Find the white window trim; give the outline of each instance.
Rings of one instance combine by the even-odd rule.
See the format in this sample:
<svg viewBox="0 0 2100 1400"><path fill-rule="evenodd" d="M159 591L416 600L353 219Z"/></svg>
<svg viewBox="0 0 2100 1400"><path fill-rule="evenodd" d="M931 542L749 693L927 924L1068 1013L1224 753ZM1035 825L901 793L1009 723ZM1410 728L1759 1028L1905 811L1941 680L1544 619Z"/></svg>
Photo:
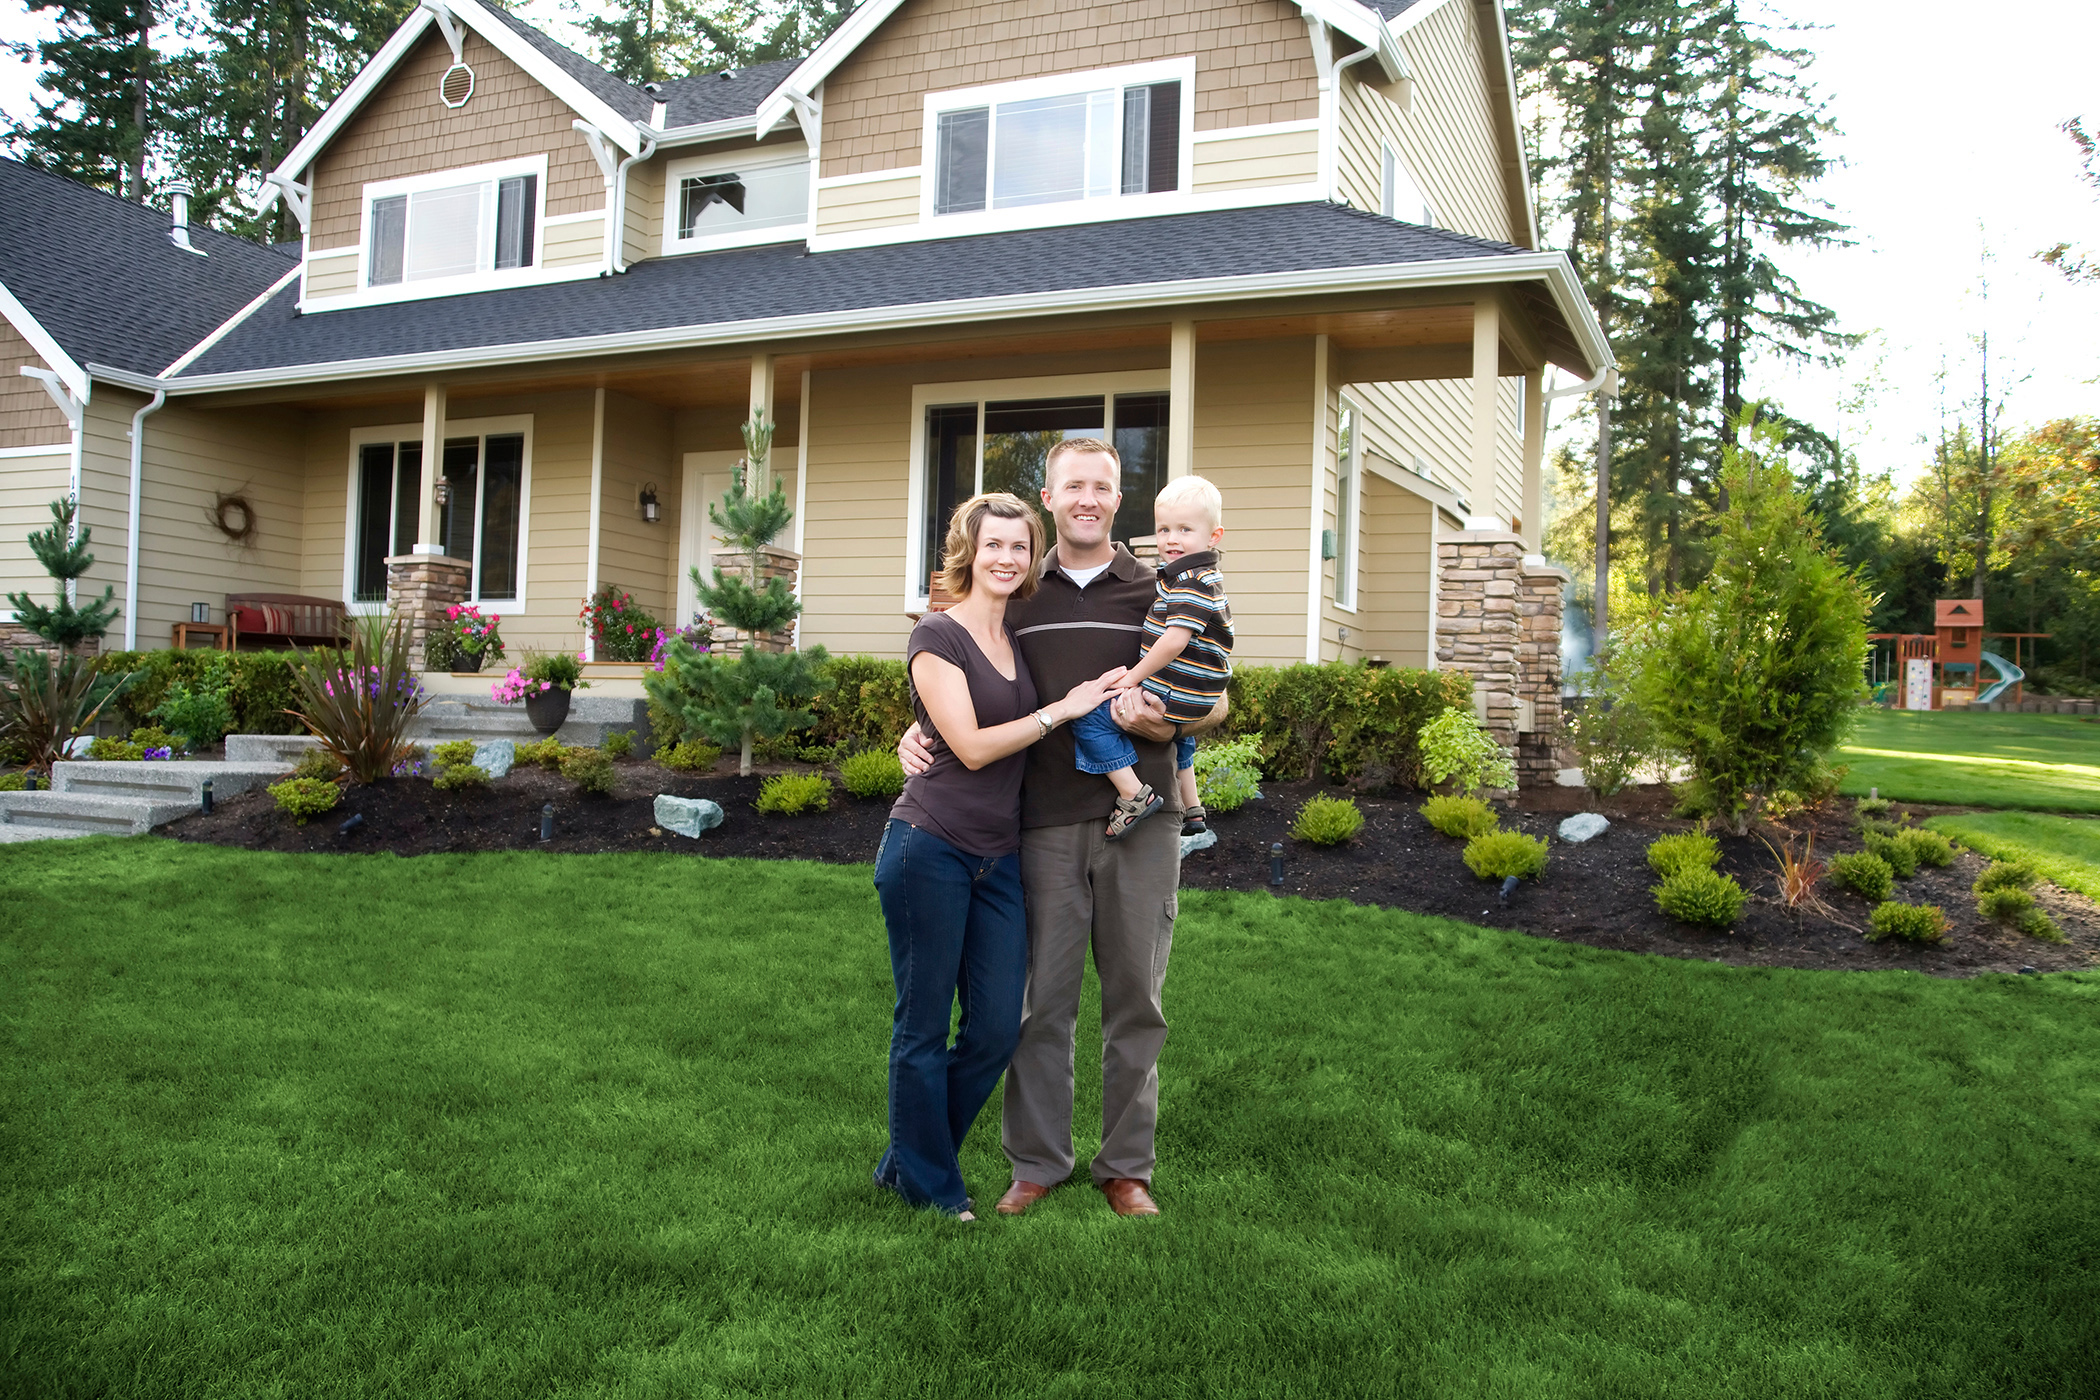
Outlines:
<svg viewBox="0 0 2100 1400"><path fill-rule="evenodd" d="M1398 220L1399 184L1403 178L1421 202L1422 227L1438 227L1434 208L1426 191L1403 155L1390 140L1382 140L1381 145L1379 212L1386 217Z"/></svg>
<svg viewBox="0 0 2100 1400"><path fill-rule="evenodd" d="M924 98L921 141L920 237L964 236L984 232L1092 222L1108 217L1134 217L1183 211L1192 194L1196 67L1193 54L1178 58L929 93ZM1145 85L1179 80L1182 89L1176 190L1167 192L1086 198L1005 209L935 215L938 116L943 112L1103 89ZM996 151L988 150L987 179L996 168Z"/></svg>
<svg viewBox="0 0 2100 1400"><path fill-rule="evenodd" d="M316 305L331 308L384 304L565 279L571 269L560 269L554 278L542 271L548 194L547 157L542 153L532 156L366 183L361 193L356 291L347 295L323 298ZM536 175L533 256L528 266L500 271L493 268L493 231L479 239L476 272L378 287L369 286L371 247L371 210L375 200L472 183L489 183L518 175ZM588 270L593 276L600 270L594 263Z"/></svg>
<svg viewBox="0 0 2100 1400"><path fill-rule="evenodd" d="M477 499L474 520L475 535L472 585L468 601L490 616L512 616L528 611L528 566L534 447L533 415L509 415L446 421L444 438L475 437L521 433L524 439L519 527L518 597L485 602L479 598L478 557L480 549L481 515ZM423 426L418 422L355 428L349 434L342 597L352 616L379 616L387 613L388 603L355 601L356 535L358 512L360 449L369 443L421 441ZM421 488L431 490L433 476L425 469ZM485 482L485 472L477 469L477 494Z"/></svg>
<svg viewBox="0 0 2100 1400"><path fill-rule="evenodd" d="M1104 400L1104 431L1112 432L1113 400L1117 395L1170 392L1170 372L1162 369L1061 376L923 384L912 387L907 529L903 579L903 601L906 609L925 609L929 602L926 584L933 562L924 557L923 518L926 507L926 413L931 406L976 403L981 417L984 404L990 401L1063 398L1100 395ZM978 432L975 480L982 482L984 433Z"/></svg>
<svg viewBox="0 0 2100 1400"><path fill-rule="evenodd" d="M814 225L814 189L804 222L680 239L677 235L680 186L687 176L771 168L815 162L806 143L774 146L752 146L738 152L715 152L670 161L666 166L663 186L661 254L667 256L710 250L806 240Z"/></svg>
<svg viewBox="0 0 2100 1400"><path fill-rule="evenodd" d="M1339 515L1342 504L1341 453L1335 453L1337 528L1338 548L1346 546L1346 558L1337 560L1335 596L1332 601L1337 609L1353 614L1358 611L1361 566L1362 504L1366 417L1362 406L1345 395L1338 397L1337 428L1343 415L1353 415L1350 442L1350 472L1348 486L1348 540L1343 542ZM1345 581L1347 602L1342 599Z"/></svg>

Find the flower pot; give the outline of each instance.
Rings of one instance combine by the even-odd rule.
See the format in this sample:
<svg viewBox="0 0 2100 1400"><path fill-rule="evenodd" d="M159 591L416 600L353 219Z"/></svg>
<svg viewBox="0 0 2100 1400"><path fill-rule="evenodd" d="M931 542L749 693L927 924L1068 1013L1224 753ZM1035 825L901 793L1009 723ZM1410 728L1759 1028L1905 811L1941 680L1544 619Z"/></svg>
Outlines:
<svg viewBox="0 0 2100 1400"><path fill-rule="evenodd" d="M479 672L484 665L485 652L471 652L455 647L451 663L451 669L456 672L467 673Z"/></svg>
<svg viewBox="0 0 2100 1400"><path fill-rule="evenodd" d="M558 730L567 718L573 693L568 689L558 687L526 698L525 705L528 718L535 730L542 734L551 734Z"/></svg>

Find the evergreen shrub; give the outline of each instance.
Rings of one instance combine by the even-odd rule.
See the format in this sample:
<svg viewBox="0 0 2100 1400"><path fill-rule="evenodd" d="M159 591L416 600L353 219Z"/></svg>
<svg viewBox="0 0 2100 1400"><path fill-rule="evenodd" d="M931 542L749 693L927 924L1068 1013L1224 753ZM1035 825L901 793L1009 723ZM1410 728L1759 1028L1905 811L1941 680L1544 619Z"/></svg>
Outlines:
<svg viewBox="0 0 2100 1400"><path fill-rule="evenodd" d="M1679 869L1665 878L1653 891L1658 907L1666 914L1682 922L1722 927L1732 925L1739 915L1747 897L1741 886L1731 877L1704 866L1694 864Z"/></svg>
<svg viewBox="0 0 2100 1400"><path fill-rule="evenodd" d="M2028 860L1993 860L1980 874L1971 889L1979 895L1991 890L2014 888L2024 889L2036 883L2039 877L2036 867Z"/></svg>
<svg viewBox="0 0 2100 1400"><path fill-rule="evenodd" d="M1955 850L1948 838L1938 832L1920 828L1906 828L1895 838L1908 847L1917 865L1944 868L1952 864L1955 857Z"/></svg>
<svg viewBox="0 0 2100 1400"><path fill-rule="evenodd" d="M903 661L855 654L828 658L823 669L833 688L816 694L808 704L813 720L810 736L817 744L835 746L848 753L875 749L892 749L913 720L908 677Z"/></svg>
<svg viewBox="0 0 2100 1400"><path fill-rule="evenodd" d="M1866 851L1880 858L1888 864L1896 877L1907 880L1915 875L1918 862L1917 852L1900 834L1893 836L1883 835L1877 832L1869 832L1864 837L1863 843Z"/></svg>
<svg viewBox="0 0 2100 1400"><path fill-rule="evenodd" d="M2000 921L2012 922L2036 906L2033 895L2026 889L2010 887L1986 890L1977 896L1977 911L1982 918Z"/></svg>
<svg viewBox="0 0 2100 1400"><path fill-rule="evenodd" d="M1532 877L1544 870L1548 857L1545 840L1514 831L1492 831L1473 836L1464 847L1463 859L1473 874L1484 879L1503 879L1511 876Z"/></svg>
<svg viewBox="0 0 2100 1400"><path fill-rule="evenodd" d="M469 740L455 740L439 743L432 747L431 754L438 764L448 767L472 764L477 746Z"/></svg>
<svg viewBox="0 0 2100 1400"><path fill-rule="evenodd" d="M0 792L22 791L26 789L28 774L21 771L0 773Z"/></svg>
<svg viewBox="0 0 2100 1400"><path fill-rule="evenodd" d="M1872 912L1867 936L1871 942L1890 938L1917 943L1938 943L1946 937L1946 921L1944 913L1939 907L1931 905L1914 905L1891 900L1878 905Z"/></svg>
<svg viewBox="0 0 2100 1400"><path fill-rule="evenodd" d="M2069 939L2043 910L2036 906L2017 916L2013 924L2021 933L2045 942L2068 943Z"/></svg>
<svg viewBox="0 0 2100 1400"><path fill-rule="evenodd" d="M1483 800L1471 796L1435 795L1427 799L1418 810L1430 826L1448 837L1467 839L1491 833L1499 829L1499 821L1491 807Z"/></svg>
<svg viewBox="0 0 2100 1400"><path fill-rule="evenodd" d="M292 777L334 782L342 775L341 762L325 750L316 748L306 752L294 768Z"/></svg>
<svg viewBox="0 0 2100 1400"><path fill-rule="evenodd" d="M1711 869L1720 857L1718 841L1701 831L1666 835L1651 843L1647 851L1647 862L1656 874L1666 879L1690 869Z"/></svg>
<svg viewBox="0 0 2100 1400"><path fill-rule="evenodd" d="M340 791L336 784L316 779L295 777L270 786L266 789L274 799L279 810L288 814L299 824L303 825L311 818L334 808L340 800Z"/></svg>
<svg viewBox="0 0 2100 1400"><path fill-rule="evenodd" d="M857 799L893 798L903 791L905 776L901 763L894 750L870 749L848 757L840 766L841 781L848 792Z"/></svg>
<svg viewBox="0 0 2100 1400"><path fill-rule="evenodd" d="M1261 796L1259 784L1261 759L1260 740L1252 736L1200 743L1192 761L1199 800L1208 812L1230 812Z"/></svg>
<svg viewBox="0 0 2100 1400"><path fill-rule="evenodd" d="M809 811L827 811L833 787L828 779L818 774L779 774L764 780L755 806L759 812L782 815L796 815Z"/></svg>
<svg viewBox="0 0 2100 1400"><path fill-rule="evenodd" d="M1835 856L1829 861L1829 875L1837 883L1871 901L1879 902L1887 899L1894 888L1894 872L1887 861L1869 851Z"/></svg>
<svg viewBox="0 0 2100 1400"><path fill-rule="evenodd" d="M557 738L550 736L541 740L515 745L514 752L515 762L523 764L536 764L549 771L559 772L567 749Z"/></svg>
<svg viewBox="0 0 2100 1400"><path fill-rule="evenodd" d="M599 746L608 757L615 759L623 759L632 756L636 742L636 735L631 731L614 731L605 735Z"/></svg>
<svg viewBox="0 0 2100 1400"><path fill-rule="evenodd" d="M1355 838L1365 824L1365 818L1352 799L1316 796L1307 800L1300 808L1291 833L1294 838L1313 844L1330 846L1342 844Z"/></svg>
<svg viewBox="0 0 2100 1400"><path fill-rule="evenodd" d="M1854 812L1860 817L1885 817L1892 809L1892 803L1890 799L1875 797L1857 799Z"/></svg>
<svg viewBox="0 0 2100 1400"><path fill-rule="evenodd" d="M667 748L659 749L655 756L657 761L665 767L682 772L711 771L721 756L721 747L696 739L676 743Z"/></svg>
<svg viewBox="0 0 2100 1400"><path fill-rule="evenodd" d="M1509 753L1487 730L1470 709L1451 709L1441 712L1422 727L1419 739L1423 775L1430 783L1455 782L1467 795L1480 788L1507 789L1516 787L1515 767Z"/></svg>
<svg viewBox="0 0 2100 1400"><path fill-rule="evenodd" d="M565 750L560 761L560 771L563 777L573 783L578 793L608 795L615 789L615 774L611 759L598 748L575 747Z"/></svg>
<svg viewBox="0 0 2100 1400"><path fill-rule="evenodd" d="M461 764L444 764L433 778L433 786L436 790L449 792L475 787L487 787L491 780L488 770L470 762Z"/></svg>
<svg viewBox="0 0 2100 1400"><path fill-rule="evenodd" d="M177 684L194 687L204 680L214 665L225 664L231 722L225 732L248 734L298 734L305 729L288 711L298 703L293 668L297 653L272 651L163 650L100 653L93 664L104 677L136 672L137 677L117 699L115 710L131 728L146 726Z"/></svg>

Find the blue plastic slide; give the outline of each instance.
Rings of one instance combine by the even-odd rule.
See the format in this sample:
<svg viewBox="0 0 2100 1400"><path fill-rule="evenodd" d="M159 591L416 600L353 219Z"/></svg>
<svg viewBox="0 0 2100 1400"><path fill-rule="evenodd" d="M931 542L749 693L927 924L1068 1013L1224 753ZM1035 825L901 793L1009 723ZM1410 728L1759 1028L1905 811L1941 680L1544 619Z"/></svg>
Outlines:
<svg viewBox="0 0 2100 1400"><path fill-rule="evenodd" d="M2009 687L2025 678L2024 670L1994 653L1984 650L1981 654L1983 663L1989 664L1998 674L1999 679L1993 684L1979 692L1973 703L1979 705L1986 704L1997 698Z"/></svg>

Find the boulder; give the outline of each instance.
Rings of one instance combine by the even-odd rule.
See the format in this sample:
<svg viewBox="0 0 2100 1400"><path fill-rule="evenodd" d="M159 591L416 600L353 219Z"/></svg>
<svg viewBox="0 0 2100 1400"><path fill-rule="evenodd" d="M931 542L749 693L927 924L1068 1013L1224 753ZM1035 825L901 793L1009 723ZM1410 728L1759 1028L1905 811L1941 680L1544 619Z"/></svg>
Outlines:
<svg viewBox="0 0 2100 1400"><path fill-rule="evenodd" d="M1196 851L1215 846L1217 842L1216 831L1208 830L1196 835L1186 835L1181 837L1181 854L1184 858Z"/></svg>
<svg viewBox="0 0 2100 1400"><path fill-rule="evenodd" d="M487 772L492 780L504 778L512 769L515 762L515 746L513 741L508 739L497 739L478 744L475 749L473 763Z"/></svg>
<svg viewBox="0 0 2100 1400"><path fill-rule="evenodd" d="M1580 843L1600 835L1609 829L1610 823L1607 819L1596 813L1580 813L1566 819L1558 826L1557 833L1562 840L1572 843Z"/></svg>
<svg viewBox="0 0 2100 1400"><path fill-rule="evenodd" d="M720 805L711 800L682 798L670 795L658 795L654 802L654 820L660 828L696 839L706 830L721 824L725 817Z"/></svg>

